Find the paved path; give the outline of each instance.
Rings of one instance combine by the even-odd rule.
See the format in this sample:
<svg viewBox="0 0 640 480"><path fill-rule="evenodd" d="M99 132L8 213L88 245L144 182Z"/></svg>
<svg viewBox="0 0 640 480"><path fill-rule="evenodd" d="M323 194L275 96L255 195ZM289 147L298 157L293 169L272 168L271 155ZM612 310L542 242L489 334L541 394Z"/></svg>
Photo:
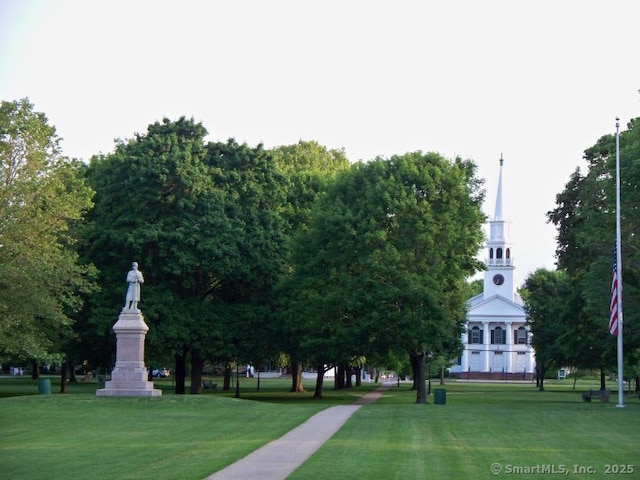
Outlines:
<svg viewBox="0 0 640 480"><path fill-rule="evenodd" d="M341 405L328 408L314 415L305 422L278 439L271 442L231 465L209 476L206 480L284 480L298 467L303 463L347 421L349 417L363 405L375 403L391 385L387 384L374 391L364 395L351 405Z"/></svg>

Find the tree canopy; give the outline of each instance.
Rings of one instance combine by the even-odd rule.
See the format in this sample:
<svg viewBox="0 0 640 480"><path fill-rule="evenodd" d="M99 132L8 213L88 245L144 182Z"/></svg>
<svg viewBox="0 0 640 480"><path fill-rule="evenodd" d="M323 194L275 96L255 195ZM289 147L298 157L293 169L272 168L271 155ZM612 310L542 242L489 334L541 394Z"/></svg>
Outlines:
<svg viewBox="0 0 640 480"><path fill-rule="evenodd" d="M28 99L0 103L0 316L0 360L4 357L33 360L49 360L51 354L56 353L60 338L71 334L72 315L81 305L79 293L90 289L92 269L79 263L70 229L92 207L92 191L83 179L81 164L61 156L58 136L43 113L36 112Z"/></svg>
<svg viewBox="0 0 640 480"><path fill-rule="evenodd" d="M314 208L309 230L297 236L293 255L295 270L289 286L288 323L297 334L309 360L319 365L348 361L354 357L399 350L424 356L427 351L458 351L461 326L465 316L464 298L465 280L479 268L475 256L482 240L481 225L484 219L480 207L483 196L473 163L459 159L451 162L434 153L417 152L386 159L379 158L369 163L357 163L338 177Z"/></svg>
<svg viewBox="0 0 640 480"><path fill-rule="evenodd" d="M284 182L267 152L260 146L253 148L232 139L223 143L205 143L206 130L201 124L183 117L175 122L167 119L149 126L148 131L118 145L112 155L93 157L87 176L96 191L96 205L89 217L84 254L99 266L104 287L102 296L93 296L89 318L103 336L109 335L114 315L114 305L121 303L123 293L122 278L132 260L138 261L146 279L141 305L152 330L149 335L150 355L160 361L175 357L177 369L184 369L186 352L192 355L192 385L199 385L199 369L205 360L253 360L247 352L253 350L272 300L271 292L284 268L284 228L279 212L284 202Z"/></svg>
<svg viewBox="0 0 640 480"><path fill-rule="evenodd" d="M587 171L583 174L578 168L571 176L564 189L556 198L556 207L548 213L548 218L557 228L557 252L558 266L566 271L578 288L582 303L581 309L573 313L584 328L580 341L593 351L583 359L589 359L590 367L611 368L615 362L615 340L607 331L612 266L616 237L615 217L616 213L615 175L616 167L616 140L614 135L608 134L599 139L595 145L585 150L584 157L587 163ZM640 340L638 302L640 290L640 247L637 234L640 224L639 193L637 187L640 183L640 118L629 121L626 131L620 132L621 202L621 221L623 294L625 333L625 356L627 365L638 368Z"/></svg>
<svg viewBox="0 0 640 480"><path fill-rule="evenodd" d="M587 346L585 340L584 332L580 325L580 316L576 316L576 312L580 312L580 299L569 276L562 270L554 271L543 269L539 269L528 276L521 291L525 304L525 310L531 333L531 343L535 351L538 386L540 390L544 390L544 380L546 371L553 366L587 366L579 364L586 360L582 354Z"/></svg>

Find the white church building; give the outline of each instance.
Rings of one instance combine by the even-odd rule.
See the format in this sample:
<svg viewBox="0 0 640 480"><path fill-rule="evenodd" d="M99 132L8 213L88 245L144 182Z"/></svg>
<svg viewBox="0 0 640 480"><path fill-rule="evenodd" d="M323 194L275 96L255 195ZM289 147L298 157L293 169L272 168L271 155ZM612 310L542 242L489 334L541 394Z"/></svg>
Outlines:
<svg viewBox="0 0 640 480"><path fill-rule="evenodd" d="M483 292L471 298L467 304L467 320L462 338L463 352L456 365L451 367L451 375L462 379L514 380L529 380L533 378L535 367L535 354L530 344L530 333L527 325L523 302L517 291L513 245L510 242L510 223L503 218L502 177L503 160L501 157L499 178L494 217L489 223L489 234Z"/></svg>

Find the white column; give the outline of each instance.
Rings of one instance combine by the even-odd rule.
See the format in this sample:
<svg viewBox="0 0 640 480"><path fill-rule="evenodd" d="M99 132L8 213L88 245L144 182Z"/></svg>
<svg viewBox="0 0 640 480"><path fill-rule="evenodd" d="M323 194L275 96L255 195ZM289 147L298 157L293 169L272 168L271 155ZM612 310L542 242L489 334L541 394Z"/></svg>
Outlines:
<svg viewBox="0 0 640 480"><path fill-rule="evenodd" d="M526 331L527 337L527 352L526 356L527 360L527 373L533 373L535 369L535 353L533 349L530 345L530 340L531 332L527 327Z"/></svg>
<svg viewBox="0 0 640 480"><path fill-rule="evenodd" d="M483 344L484 350L483 355L484 355L482 372L489 372L490 347L490 327L488 321L483 321Z"/></svg>
<svg viewBox="0 0 640 480"><path fill-rule="evenodd" d="M469 360L468 333L464 332L462 335L463 350L461 360L461 372L468 372L469 366Z"/></svg>
<svg viewBox="0 0 640 480"><path fill-rule="evenodd" d="M513 358L512 345L514 332L513 331L513 326L511 322L507 322L505 327L506 331L505 333L506 337L506 354L507 354L505 363L504 367L506 373L512 373L512 362Z"/></svg>

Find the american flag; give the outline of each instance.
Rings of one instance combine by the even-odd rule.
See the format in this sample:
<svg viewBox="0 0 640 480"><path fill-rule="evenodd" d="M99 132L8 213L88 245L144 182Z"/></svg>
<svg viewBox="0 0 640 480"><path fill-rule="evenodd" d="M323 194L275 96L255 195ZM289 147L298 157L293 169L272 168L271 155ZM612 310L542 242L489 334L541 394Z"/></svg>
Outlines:
<svg viewBox="0 0 640 480"><path fill-rule="evenodd" d="M617 258L616 251L614 248L614 253L612 273L611 296L610 306L609 327L609 331L613 336L617 336L618 332L618 291Z"/></svg>

